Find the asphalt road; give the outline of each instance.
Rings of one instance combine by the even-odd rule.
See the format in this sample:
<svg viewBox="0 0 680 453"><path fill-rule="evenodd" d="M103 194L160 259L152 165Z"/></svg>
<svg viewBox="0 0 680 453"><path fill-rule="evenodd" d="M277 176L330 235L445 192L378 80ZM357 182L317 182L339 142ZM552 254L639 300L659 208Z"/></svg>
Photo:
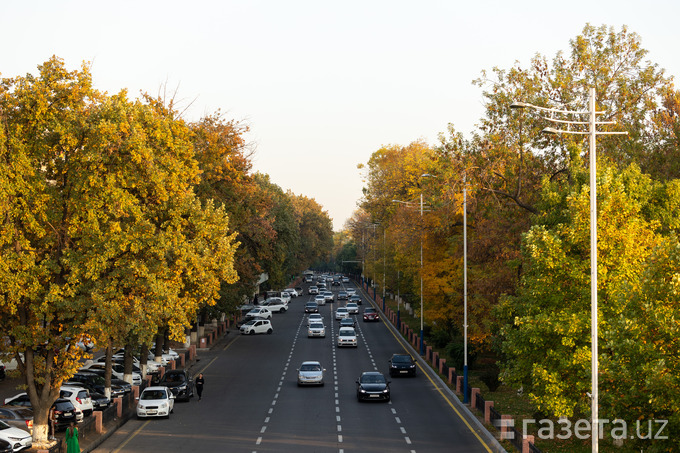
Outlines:
<svg viewBox="0 0 680 453"><path fill-rule="evenodd" d="M463 418L435 380L425 374L420 363L417 378L391 378L392 402L357 402L355 380L364 371L380 371L388 375L388 360L392 353L405 351L404 342L382 323L364 323L357 316L358 348L337 349L335 342L338 326L332 315L338 302L320 308L328 330L326 338L307 338L304 304L314 296L303 295L293 299L287 313L273 315L273 335L241 336L234 330L212 350L199 351L200 360L191 371L204 373L206 381L202 400L193 399L187 403L177 402L170 419L130 420L98 448L96 452L292 452L300 453L309 452L483 452L492 450ZM326 368L325 387L297 387L295 370L304 360L319 360Z"/></svg>

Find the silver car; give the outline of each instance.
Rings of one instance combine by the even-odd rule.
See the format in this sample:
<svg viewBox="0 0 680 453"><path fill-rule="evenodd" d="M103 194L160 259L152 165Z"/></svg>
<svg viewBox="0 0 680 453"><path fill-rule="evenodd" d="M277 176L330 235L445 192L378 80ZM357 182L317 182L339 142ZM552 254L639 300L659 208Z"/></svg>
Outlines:
<svg viewBox="0 0 680 453"><path fill-rule="evenodd" d="M315 323L311 323L308 327L308 337L322 337L322 338L326 336L326 333L324 324L319 322L313 322Z"/></svg>
<svg viewBox="0 0 680 453"><path fill-rule="evenodd" d="M324 385L324 372L325 370L318 361L304 361L298 370L298 375L297 382L298 386L309 385Z"/></svg>

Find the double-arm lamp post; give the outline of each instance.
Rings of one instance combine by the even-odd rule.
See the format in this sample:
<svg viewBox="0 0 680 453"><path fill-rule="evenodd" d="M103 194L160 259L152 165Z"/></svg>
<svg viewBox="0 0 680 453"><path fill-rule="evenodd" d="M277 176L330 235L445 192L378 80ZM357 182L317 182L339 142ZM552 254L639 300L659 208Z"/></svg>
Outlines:
<svg viewBox="0 0 680 453"><path fill-rule="evenodd" d="M596 115L605 113L596 111L595 88L590 88L589 99L589 109L585 111L572 111L541 107L526 103L518 102L511 104L510 108L530 108L540 111L572 116L588 115L588 121L561 120L553 118L543 117L549 121L559 124L574 125L589 125L589 132L549 128L545 128L543 132L558 134L570 134L589 135L589 148L590 218L591 307L591 414L592 418L591 433L591 447L593 453L598 452L599 421L598 416L598 322L597 279L597 202L596 173L596 135L626 135L628 132L596 132L596 126L600 125L615 124L615 122L600 122L596 121Z"/></svg>

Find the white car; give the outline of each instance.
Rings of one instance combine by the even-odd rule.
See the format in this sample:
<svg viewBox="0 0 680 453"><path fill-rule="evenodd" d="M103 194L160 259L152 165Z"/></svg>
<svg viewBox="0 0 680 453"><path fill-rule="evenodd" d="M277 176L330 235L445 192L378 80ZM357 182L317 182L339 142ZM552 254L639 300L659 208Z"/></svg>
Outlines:
<svg viewBox="0 0 680 453"><path fill-rule="evenodd" d="M82 421L85 416L90 416L93 411L93 406L90 395L88 390L82 387L61 385L60 390L60 397L67 399L71 402L76 409L76 421Z"/></svg>
<svg viewBox="0 0 680 453"><path fill-rule="evenodd" d="M258 307L249 311L246 315L246 316L253 317L258 316L262 318L269 319L271 319L272 313L268 308L264 307Z"/></svg>
<svg viewBox="0 0 680 453"><path fill-rule="evenodd" d="M323 324L323 318L321 314L317 313L310 313L312 314L308 315L307 324L309 326L313 323L319 323Z"/></svg>
<svg viewBox="0 0 680 453"><path fill-rule="evenodd" d="M324 385L324 372L325 370L318 361L304 361L297 370L298 374L297 382L298 386L309 385Z"/></svg>
<svg viewBox="0 0 680 453"><path fill-rule="evenodd" d="M169 414L173 412L174 406L174 397L171 391L166 386L152 386L144 389L138 398L136 413L138 418L151 417L169 417Z"/></svg>
<svg viewBox="0 0 680 453"><path fill-rule="evenodd" d="M300 295L296 289L294 288L287 288L282 291L289 293L291 297L295 298L296 297L299 295Z"/></svg>
<svg viewBox="0 0 680 453"><path fill-rule="evenodd" d="M4 440L10 444L15 452L32 447L32 435L26 431L12 426L1 420L0 421L0 439Z"/></svg>
<svg viewBox="0 0 680 453"><path fill-rule="evenodd" d="M257 333L261 333L272 334L273 330L270 320L266 319L258 319L249 321L241 326L240 329L241 334L247 335L251 335Z"/></svg>
<svg viewBox="0 0 680 453"><path fill-rule="evenodd" d="M288 309L288 305L282 299L278 298L271 298L262 303L260 307L265 307L269 309L273 313L285 313Z"/></svg>
<svg viewBox="0 0 680 453"><path fill-rule="evenodd" d="M326 336L326 332L324 324L319 322L315 322L308 325L308 337L322 337L322 338Z"/></svg>
<svg viewBox="0 0 680 453"><path fill-rule="evenodd" d="M124 367L121 363L112 362L112 375L117 379L124 380ZM101 362L94 362L84 366L80 368L81 371L92 370L92 369L105 370L106 368L106 364ZM142 378L140 373L132 371L132 385L142 385Z"/></svg>
<svg viewBox="0 0 680 453"><path fill-rule="evenodd" d="M326 300L325 296L321 295L317 295L316 297L315 295L314 302L315 302L320 306L325 305L326 301Z"/></svg>
<svg viewBox="0 0 680 453"><path fill-rule="evenodd" d="M324 297L326 302L333 303L335 299L334 293L331 291L324 291L323 294Z"/></svg>
<svg viewBox="0 0 680 453"><path fill-rule="evenodd" d="M346 307L340 307L336 309L335 316L335 320L339 320L350 317L350 313Z"/></svg>
<svg viewBox="0 0 680 453"><path fill-rule="evenodd" d="M346 288L345 291L349 297L356 294L356 289L352 288Z"/></svg>
<svg viewBox="0 0 680 453"><path fill-rule="evenodd" d="M341 327L338 333L338 337L337 346L340 347L348 346L351 347L357 347L357 337L355 329L351 327Z"/></svg>
<svg viewBox="0 0 680 453"><path fill-rule="evenodd" d="M345 306L350 314L358 314L359 312L359 308L357 304L353 302L348 302Z"/></svg>
<svg viewBox="0 0 680 453"><path fill-rule="evenodd" d="M308 294L312 295L319 294L319 290L318 286L314 285L311 285L308 290Z"/></svg>
<svg viewBox="0 0 680 453"><path fill-rule="evenodd" d="M279 297L287 303L289 303L290 302L292 297L291 297L290 293L289 293L285 291L281 291Z"/></svg>

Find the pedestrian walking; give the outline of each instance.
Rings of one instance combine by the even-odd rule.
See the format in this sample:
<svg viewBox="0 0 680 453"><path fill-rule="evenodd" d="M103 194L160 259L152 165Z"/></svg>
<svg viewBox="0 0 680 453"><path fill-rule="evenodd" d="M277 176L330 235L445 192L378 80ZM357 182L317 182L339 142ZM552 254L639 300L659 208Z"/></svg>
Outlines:
<svg viewBox="0 0 680 453"><path fill-rule="evenodd" d="M67 453L80 453L81 451L79 446L78 433L78 429L72 421L68 429L67 427L65 438L67 446Z"/></svg>
<svg viewBox="0 0 680 453"><path fill-rule="evenodd" d="M200 401L202 397L204 382L205 381L202 373L199 373L199 374L195 381L195 385L198 396L198 400Z"/></svg>

